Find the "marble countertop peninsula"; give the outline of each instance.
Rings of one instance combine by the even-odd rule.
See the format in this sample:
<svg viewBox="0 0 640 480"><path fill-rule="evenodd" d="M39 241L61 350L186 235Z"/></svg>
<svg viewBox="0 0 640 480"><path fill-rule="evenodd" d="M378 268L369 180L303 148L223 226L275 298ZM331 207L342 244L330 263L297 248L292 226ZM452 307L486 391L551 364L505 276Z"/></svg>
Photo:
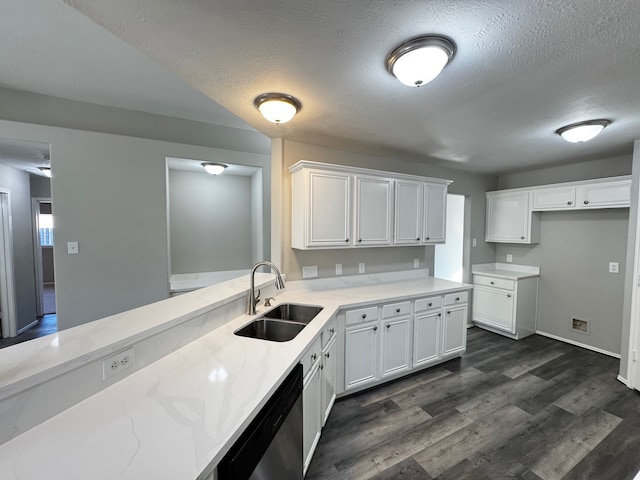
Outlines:
<svg viewBox="0 0 640 480"><path fill-rule="evenodd" d="M487 264L478 264L472 266L472 274L478 274L514 280L539 276L540 274L540 268L536 267L507 263L489 263Z"/></svg>
<svg viewBox="0 0 640 480"><path fill-rule="evenodd" d="M0 446L0 469L5 479L28 480L62 478L66 480L163 479L207 479L219 461L294 366L325 325L339 309L375 302L393 301L432 294L440 294L472 288L472 286L429 277L422 270L399 274L364 275L329 281L291 282L277 298L277 303L292 302L324 306L323 310L296 338L288 342L271 342L236 336L233 332L254 318L245 314L162 358ZM179 314L180 296L169 300L163 309Z"/></svg>

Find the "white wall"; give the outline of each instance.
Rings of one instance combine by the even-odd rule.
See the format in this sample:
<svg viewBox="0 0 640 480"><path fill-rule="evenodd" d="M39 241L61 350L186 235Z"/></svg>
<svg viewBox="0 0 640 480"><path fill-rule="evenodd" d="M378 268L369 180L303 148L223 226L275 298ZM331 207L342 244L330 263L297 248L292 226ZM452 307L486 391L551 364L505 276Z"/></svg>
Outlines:
<svg viewBox="0 0 640 480"><path fill-rule="evenodd" d="M253 201L251 177L225 174L213 176L203 171L202 173L169 169L170 238L171 256L171 274L195 273L247 269L251 268L253 246L252 225L252 211ZM262 198L261 189L257 192L260 205Z"/></svg>
<svg viewBox="0 0 640 480"><path fill-rule="evenodd" d="M51 143L52 181L52 197L56 218L56 245L54 251L56 269L58 322L60 328L67 328L166 298L169 294L168 273L166 192L166 157L207 159L212 158L226 158L230 163L262 167L266 179L270 178L269 156L138 138L0 120L3 137ZM79 241L79 255L67 255L65 244L70 241ZM263 194L270 199L270 183L265 181Z"/></svg>

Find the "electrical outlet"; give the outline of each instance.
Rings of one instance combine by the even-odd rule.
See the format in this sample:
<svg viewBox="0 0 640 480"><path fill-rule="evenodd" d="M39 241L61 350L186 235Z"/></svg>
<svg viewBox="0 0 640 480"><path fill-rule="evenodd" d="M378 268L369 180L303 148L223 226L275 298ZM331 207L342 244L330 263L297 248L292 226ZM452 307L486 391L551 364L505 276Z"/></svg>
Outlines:
<svg viewBox="0 0 640 480"><path fill-rule="evenodd" d="M617 262L609 262L609 273L619 273L619 263Z"/></svg>
<svg viewBox="0 0 640 480"><path fill-rule="evenodd" d="M103 380L105 380L131 368L135 365L135 351L133 347L114 355L102 361Z"/></svg>
<svg viewBox="0 0 640 480"><path fill-rule="evenodd" d="M477 246L477 240L478 239L474 238L472 240L472 248L476 248Z"/></svg>
<svg viewBox="0 0 640 480"><path fill-rule="evenodd" d="M511 263L513 262L513 258L512 254L506 254L506 261L507 263Z"/></svg>
<svg viewBox="0 0 640 480"><path fill-rule="evenodd" d="M303 266L302 271L302 275L303 279L312 278L316 278L318 275L318 270L317 266Z"/></svg>
<svg viewBox="0 0 640 480"><path fill-rule="evenodd" d="M360 274L365 273L365 264L366 263L362 262L360 263L359 264L359 272Z"/></svg>
<svg viewBox="0 0 640 480"><path fill-rule="evenodd" d="M342 265L341 263L337 263L336 265L335 263L335 271L336 275L342 275Z"/></svg>
<svg viewBox="0 0 640 480"><path fill-rule="evenodd" d="M413 262L413 265L414 269L420 268L419 267L419 258L415 258Z"/></svg>

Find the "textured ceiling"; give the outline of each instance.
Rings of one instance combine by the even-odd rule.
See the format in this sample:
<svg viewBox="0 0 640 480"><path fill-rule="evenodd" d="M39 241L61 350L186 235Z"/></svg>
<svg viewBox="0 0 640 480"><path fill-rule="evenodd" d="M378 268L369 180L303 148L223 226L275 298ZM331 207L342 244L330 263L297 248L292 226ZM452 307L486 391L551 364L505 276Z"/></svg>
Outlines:
<svg viewBox="0 0 640 480"><path fill-rule="evenodd" d="M640 138L640 3L626 0L500 1L453 2L449 1L327 0L195 0L178 2L170 0L65 0L69 4L180 77L260 131L272 137L281 137L330 146L389 154L405 154L418 159L436 159L452 167L496 173L543 165L631 153L633 140ZM446 34L457 43L457 55L439 78L419 89L405 87L385 71L385 55L405 39L429 33ZM269 125L251 105L255 95L278 90L297 96L304 106L299 115L287 125ZM561 126L583 120L604 117L614 122L593 142L577 145L566 143L553 132Z"/></svg>

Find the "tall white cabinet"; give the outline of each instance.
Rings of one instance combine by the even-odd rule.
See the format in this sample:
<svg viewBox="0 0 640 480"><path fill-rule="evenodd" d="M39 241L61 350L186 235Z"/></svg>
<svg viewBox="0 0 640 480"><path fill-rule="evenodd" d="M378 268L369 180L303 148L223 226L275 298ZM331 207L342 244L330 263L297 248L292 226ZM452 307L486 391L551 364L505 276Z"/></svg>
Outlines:
<svg viewBox="0 0 640 480"><path fill-rule="evenodd" d="M338 248L380 247L445 243L446 221L446 198L450 181L446 180L313 162L301 161L290 167L292 183L292 248L304 250Z"/></svg>

